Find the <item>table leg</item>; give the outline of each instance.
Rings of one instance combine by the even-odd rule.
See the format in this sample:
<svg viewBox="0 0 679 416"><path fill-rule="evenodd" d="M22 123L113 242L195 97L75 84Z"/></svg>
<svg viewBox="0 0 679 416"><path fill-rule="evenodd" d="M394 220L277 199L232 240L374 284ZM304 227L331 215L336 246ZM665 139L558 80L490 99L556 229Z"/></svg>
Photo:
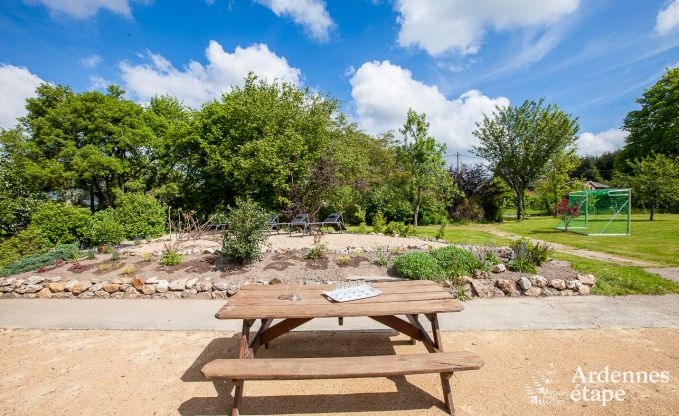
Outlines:
<svg viewBox="0 0 679 416"><path fill-rule="evenodd" d="M450 373L445 374L440 374L440 376L446 408L451 415L455 415L455 412L452 395L452 390L450 384L450 377L454 374ZM436 345L436 352L443 352L443 344L442 342L437 314L426 314L427 319L429 320L431 324L434 344Z"/></svg>
<svg viewBox="0 0 679 416"><path fill-rule="evenodd" d="M254 321L252 320L243 320L242 331L241 333L239 359L245 359L247 355L249 347L249 341L250 329ZM231 415L234 416L239 416L239 407L242 400L244 382L241 380L234 380L235 387L234 392L233 403Z"/></svg>

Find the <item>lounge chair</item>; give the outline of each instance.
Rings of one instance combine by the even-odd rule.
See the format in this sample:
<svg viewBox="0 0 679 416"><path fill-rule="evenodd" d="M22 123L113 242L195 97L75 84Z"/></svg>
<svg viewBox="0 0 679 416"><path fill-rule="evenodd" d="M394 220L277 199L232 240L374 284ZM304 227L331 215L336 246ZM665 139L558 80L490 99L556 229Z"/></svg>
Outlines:
<svg viewBox="0 0 679 416"><path fill-rule="evenodd" d="M267 227L268 226L270 231L279 231L279 225L278 220L280 216L280 214L272 214L269 219L267 223Z"/></svg>
<svg viewBox="0 0 679 416"><path fill-rule="evenodd" d="M318 226L321 232L323 232L323 227L331 227L337 231L341 232L347 229L343 221L342 214L341 212L331 213L331 214L327 216L325 220L318 222L309 223L308 226L310 228L314 226Z"/></svg>
<svg viewBox="0 0 679 416"><path fill-rule="evenodd" d="M302 233L306 233L309 222L308 221L308 214L299 214L294 217L292 221L287 223L277 223L277 225L287 225L290 236L295 228L302 228Z"/></svg>

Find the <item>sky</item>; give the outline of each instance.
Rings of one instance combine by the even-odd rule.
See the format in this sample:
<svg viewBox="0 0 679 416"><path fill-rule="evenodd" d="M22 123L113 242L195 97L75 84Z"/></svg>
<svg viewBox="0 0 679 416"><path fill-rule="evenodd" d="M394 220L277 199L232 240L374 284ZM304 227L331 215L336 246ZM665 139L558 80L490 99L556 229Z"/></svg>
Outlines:
<svg viewBox="0 0 679 416"><path fill-rule="evenodd" d="M490 115L497 106L520 105L524 100L542 98L578 118L580 126L578 153L595 155L621 148L627 134L620 129L626 113L639 107L634 101L660 78L667 68L679 66L679 0L330 0L3 0L0 10L0 128L11 128L25 111L25 101L41 82L70 85L75 91L104 90L108 84L120 84L127 92L125 96L144 105L153 95L172 94L194 109L239 84L250 70L264 79L292 82L338 99L342 108L361 129L373 135L402 127L409 108L426 113L432 135L446 144L450 157L459 152L462 163L477 161L470 151L478 143L471 133L484 114Z"/></svg>

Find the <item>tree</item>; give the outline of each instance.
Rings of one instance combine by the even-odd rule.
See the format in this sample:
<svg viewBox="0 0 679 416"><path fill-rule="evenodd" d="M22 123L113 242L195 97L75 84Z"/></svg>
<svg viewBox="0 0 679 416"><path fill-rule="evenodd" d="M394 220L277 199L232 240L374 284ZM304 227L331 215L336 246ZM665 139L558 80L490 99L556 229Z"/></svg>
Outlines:
<svg viewBox="0 0 679 416"><path fill-rule="evenodd" d="M542 186L546 192L551 196L551 205L554 217L558 215L557 210L558 205L565 187L571 178L571 173L579 163L574 148L565 148L555 154L547 163L544 174Z"/></svg>
<svg viewBox="0 0 679 416"><path fill-rule="evenodd" d="M623 128L629 132L625 145L619 156L618 164L623 169L630 168L628 162L647 157L654 153L666 155L672 157L679 155L679 106L679 68L668 69L662 78L653 86L643 92L642 97L635 101L642 106L639 110L629 112L625 118Z"/></svg>
<svg viewBox="0 0 679 416"><path fill-rule="evenodd" d="M403 127L400 131L402 135L402 143L400 149L401 160L406 169L411 175L410 184L414 214L414 225L416 229L421 205L425 194L438 192L442 194L451 189L451 180L445 168L445 162L443 158L446 148L444 144L438 143L434 137L430 136L428 132L429 126L424 113L418 114L412 110L408 110L407 119Z"/></svg>
<svg viewBox="0 0 679 416"><path fill-rule="evenodd" d="M632 174L631 176L621 175L617 177L617 182L631 185L633 198L638 202L644 203L650 205L650 221L654 220L655 208L659 205L664 204L668 204L679 201L679 157L672 158L661 154L656 154L641 160L634 161L629 163Z"/></svg>
<svg viewBox="0 0 679 416"><path fill-rule="evenodd" d="M477 128L473 133L480 141L480 146L474 147L475 154L489 161L491 170L498 176L505 180L515 193L517 209L517 220L522 220L524 216L524 195L527 188L543 173L548 162L565 149L575 143L579 127L577 121L554 105L543 106L545 100L526 101L519 107L501 107L497 106L491 117L484 115L482 122L477 124Z"/></svg>

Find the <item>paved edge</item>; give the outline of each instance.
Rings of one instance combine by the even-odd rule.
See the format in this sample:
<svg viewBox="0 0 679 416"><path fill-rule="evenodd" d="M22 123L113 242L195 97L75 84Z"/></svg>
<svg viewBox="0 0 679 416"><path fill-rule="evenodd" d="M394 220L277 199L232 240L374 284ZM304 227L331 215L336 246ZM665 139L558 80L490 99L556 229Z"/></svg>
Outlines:
<svg viewBox="0 0 679 416"><path fill-rule="evenodd" d="M465 310L459 313L442 314L438 317L443 331L585 329L608 328L679 328L679 295L606 297L602 296L538 298L476 299L465 303ZM215 312L224 304L223 300L62 300L1 299L0 304L0 328L15 329L75 329L108 330L171 330L190 331L211 330L235 332L240 330L240 321L214 319ZM339 326L336 318L315 319L299 328L304 331L343 330L377 330L386 328L369 318L345 318L343 326Z"/></svg>

